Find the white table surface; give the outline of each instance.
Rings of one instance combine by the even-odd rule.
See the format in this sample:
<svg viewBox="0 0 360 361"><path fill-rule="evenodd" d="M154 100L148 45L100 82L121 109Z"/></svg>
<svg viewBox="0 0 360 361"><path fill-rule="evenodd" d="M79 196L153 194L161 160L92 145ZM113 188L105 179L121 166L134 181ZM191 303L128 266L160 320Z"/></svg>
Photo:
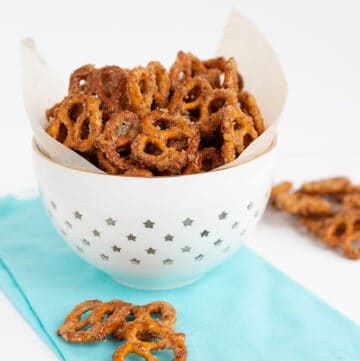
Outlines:
<svg viewBox="0 0 360 361"><path fill-rule="evenodd" d="M205 58L211 56L218 42L231 5L235 6L256 23L271 41L282 62L289 83L289 96L279 132L279 153L276 180L288 178L298 182L318 177L340 174L347 174L360 183L360 143L359 139L360 123L359 109L360 59L360 7L358 1L306 1L290 2L277 0L225 1L106 1L63 1L55 2L34 0L30 1L2 1L0 5L0 43L1 47L0 88L1 109L0 128L0 195L34 187L30 146L31 131L22 105L18 40L33 35L43 56L54 69L65 76L78 65L93 62L100 65L116 63L128 66L146 62L155 56L169 65L178 49L188 49ZM289 218L271 210L264 217L249 245L270 262L354 321L360 323L360 294L359 289L360 263L347 260L335 253L325 249L295 228ZM56 360L55 356L23 320L4 295L0 291L0 360Z"/></svg>

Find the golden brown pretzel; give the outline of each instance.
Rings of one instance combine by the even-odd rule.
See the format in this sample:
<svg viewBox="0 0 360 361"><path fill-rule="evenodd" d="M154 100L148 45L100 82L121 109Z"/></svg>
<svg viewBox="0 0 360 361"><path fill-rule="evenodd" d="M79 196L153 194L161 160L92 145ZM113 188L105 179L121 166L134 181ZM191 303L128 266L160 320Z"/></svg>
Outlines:
<svg viewBox="0 0 360 361"><path fill-rule="evenodd" d="M333 194L347 192L351 187L351 183L349 177L332 177L334 178L329 178L311 182L307 182L303 184L300 190L305 193L314 194Z"/></svg>
<svg viewBox="0 0 360 361"><path fill-rule="evenodd" d="M353 208L360 209L360 193L348 193L350 194L345 194L342 200L343 207L349 208Z"/></svg>
<svg viewBox="0 0 360 361"><path fill-rule="evenodd" d="M124 176L143 177L152 177L153 175L154 174L150 171L144 168L138 168L134 166L135 167L130 168L124 172Z"/></svg>
<svg viewBox="0 0 360 361"><path fill-rule="evenodd" d="M82 92L87 92L88 88L88 83L89 77L91 74L95 69L94 65L90 64L88 64L80 67L73 72L70 77L68 92L70 96L71 95L78 94Z"/></svg>
<svg viewBox="0 0 360 361"><path fill-rule="evenodd" d="M95 155L96 155L97 163L98 166L107 173L113 175L117 175L122 173L122 171L117 167L109 161L101 149L97 149Z"/></svg>
<svg viewBox="0 0 360 361"><path fill-rule="evenodd" d="M58 335L62 336L66 341L74 343L85 343L103 340L110 334L119 328L119 326L123 323L125 314L131 305L119 300L115 300L104 303L97 300L90 301L86 301L76 306L67 316L62 326L58 330ZM80 318L89 311L93 311L89 315L82 319Z"/></svg>
<svg viewBox="0 0 360 361"><path fill-rule="evenodd" d="M131 146L133 158L145 167L149 169L156 169L160 171L167 171L171 174L178 174L182 168L186 166L187 162L193 158L198 149L200 140L198 132L196 128L190 124L187 118L158 111L152 111L144 116L142 120L142 133L136 137ZM188 148L179 150L173 147L169 146L169 142L176 140L185 140Z"/></svg>
<svg viewBox="0 0 360 361"><path fill-rule="evenodd" d="M222 112L222 120L221 129L224 140L222 148L222 154L226 163L235 160L238 155L258 136L258 134L250 118L237 106L229 105L224 108Z"/></svg>
<svg viewBox="0 0 360 361"><path fill-rule="evenodd" d="M235 108L236 102L236 97L235 93L227 89L215 89L210 92L204 94L204 98L200 106L200 115L197 124L202 135L206 137L210 137L214 135L216 129L220 127L221 123L226 112L224 114L223 111L228 106L233 105Z"/></svg>
<svg viewBox="0 0 360 361"><path fill-rule="evenodd" d="M270 197L270 201L271 203L275 202L276 197L280 194L285 192L287 193L291 190L293 186L292 182L286 181L281 183L280 183L272 187Z"/></svg>
<svg viewBox="0 0 360 361"><path fill-rule="evenodd" d="M350 258L357 258L360 256L360 251L352 247L352 243L356 240L360 238L360 210L342 209L336 214L332 217L327 219L324 223L319 233L320 237L328 246L333 247L342 246L345 255ZM356 256L357 253L359 256Z"/></svg>
<svg viewBox="0 0 360 361"><path fill-rule="evenodd" d="M119 347L114 354L112 360L115 361L125 361L129 354L135 354L142 357L147 361L158 361L157 357L152 354L151 351L167 349L173 350L174 357L173 357L172 361L185 361L187 356L187 350L185 344L185 335L181 333L175 333L169 328L162 326L157 322L153 320L139 320L131 323L131 325L127 328L125 336L126 342L123 346ZM144 341L141 336L144 335L151 335L151 338Z"/></svg>
<svg viewBox="0 0 360 361"><path fill-rule="evenodd" d="M182 51L179 51L176 59L174 63L171 67L169 72L169 76L171 85L171 89L174 90L179 87L183 85L186 81L194 75L198 75L200 73L204 73L206 70L205 66L202 64L200 60L195 57L190 53L186 53Z"/></svg>
<svg viewBox="0 0 360 361"><path fill-rule="evenodd" d="M99 108L100 102L96 97L81 93L66 97L61 104L57 108L46 131L49 135L70 148L81 152L85 152L93 150L95 141L102 129L102 125L101 112Z"/></svg>
<svg viewBox="0 0 360 361"><path fill-rule="evenodd" d="M138 115L142 116L150 111L154 100L154 94L158 91L157 86L155 72L148 68L144 68L140 66L131 70L129 74L128 83L128 93L130 105L131 110Z"/></svg>
<svg viewBox="0 0 360 361"><path fill-rule="evenodd" d="M182 174L192 174L206 172L212 169L219 167L225 163L221 154L221 151L213 147L209 147L198 151L195 156L194 160L190 162Z"/></svg>
<svg viewBox="0 0 360 361"><path fill-rule="evenodd" d="M153 97L153 101L154 105L160 108L167 106L170 89L170 82L168 74L165 68L161 64L161 62L153 61L148 64L147 69L150 73L153 73L155 83L155 87Z"/></svg>
<svg viewBox="0 0 360 361"><path fill-rule="evenodd" d="M137 306L133 305L129 307L125 316L124 323L114 332L113 336L118 339L123 339L130 328L137 322L147 322L154 321L159 324L159 326L174 330L176 323L176 311L172 305L166 302L162 301L156 301L143 306ZM152 336L145 334L141 336L141 339L147 339Z"/></svg>
<svg viewBox="0 0 360 361"><path fill-rule="evenodd" d="M169 107L169 112L173 113L177 113L189 115L193 121L197 121L200 115L200 107L202 103L207 95L212 94L212 90L211 86L207 80L201 77L194 77L185 82L183 86L175 90L170 102ZM195 112L199 113L197 116L192 116Z"/></svg>
<svg viewBox="0 0 360 361"><path fill-rule="evenodd" d="M254 126L258 134L261 135L264 131L265 129L264 120L261 113L256 101L255 97L248 92L247 91L243 91L239 93L239 100L241 105L241 109L248 115L252 118Z"/></svg>
<svg viewBox="0 0 360 361"><path fill-rule="evenodd" d="M92 94L96 94L101 101L103 113L104 113L107 119L111 113L124 109L127 103L127 97L126 93L128 73L118 66L106 66L92 71L88 78L88 91Z"/></svg>
<svg viewBox="0 0 360 361"><path fill-rule="evenodd" d="M117 168L121 171L125 171L133 167L133 165L129 159L128 155L130 152L130 145L137 135L139 130L139 120L136 114L129 111L120 111L122 112L113 113L107 122L101 134L96 141L96 146L113 166ZM100 159L99 160L100 164L106 167L106 163Z"/></svg>
<svg viewBox="0 0 360 361"><path fill-rule="evenodd" d="M334 209L330 202L318 196L312 196L297 192L291 193L284 192L279 194L275 199L274 203L276 207L281 209L286 212L293 214L298 214L304 216L314 215L318 216L323 215L329 215L333 214Z"/></svg>

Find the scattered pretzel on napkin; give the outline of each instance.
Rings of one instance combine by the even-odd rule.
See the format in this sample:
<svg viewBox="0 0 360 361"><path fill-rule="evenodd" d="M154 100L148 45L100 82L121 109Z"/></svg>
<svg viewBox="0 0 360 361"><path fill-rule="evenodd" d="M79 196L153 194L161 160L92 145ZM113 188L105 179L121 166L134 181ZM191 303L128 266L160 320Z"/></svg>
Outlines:
<svg viewBox="0 0 360 361"><path fill-rule="evenodd" d="M120 341L125 339L125 343L116 350L112 359L114 361L125 361L128 355L133 354L143 357L147 361L155 361L159 360L152 354L152 351L167 349L172 350L174 356L172 361L185 361L187 357L187 350L185 344L185 334L174 332L176 321L176 311L172 305L166 302L158 301L150 303L144 306L140 306L125 302L121 300L113 300L108 302L104 302L97 300L89 300L76 305L72 311L67 315L64 322L58 330L58 335L67 341L73 343L86 343L100 341L104 340L111 335L116 339Z"/></svg>
<svg viewBox="0 0 360 361"><path fill-rule="evenodd" d="M273 206L285 212L298 216L301 224L307 231L316 236L327 246L336 249L341 249L344 256L350 259L360 259L360 246L356 243L360 241L360 185L353 185L348 177L334 177L326 179L304 183L298 190L292 191L292 182L284 182L274 186L271 193L270 200Z"/></svg>

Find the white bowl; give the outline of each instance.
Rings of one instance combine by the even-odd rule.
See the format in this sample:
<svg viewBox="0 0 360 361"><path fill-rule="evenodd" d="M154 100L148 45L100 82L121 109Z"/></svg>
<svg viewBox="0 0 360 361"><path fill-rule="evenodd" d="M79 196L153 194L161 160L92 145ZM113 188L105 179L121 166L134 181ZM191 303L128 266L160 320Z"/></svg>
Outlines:
<svg viewBox="0 0 360 361"><path fill-rule="evenodd" d="M107 273L116 281L127 286L143 289L169 289L183 286L191 283L222 262L237 250L254 229L266 206L273 179L275 141L271 148L259 157L241 165L219 171L183 176L147 178L103 175L67 167L53 161L40 152L37 147L33 146L34 162L43 202L56 228L74 251L81 257L94 266Z"/></svg>

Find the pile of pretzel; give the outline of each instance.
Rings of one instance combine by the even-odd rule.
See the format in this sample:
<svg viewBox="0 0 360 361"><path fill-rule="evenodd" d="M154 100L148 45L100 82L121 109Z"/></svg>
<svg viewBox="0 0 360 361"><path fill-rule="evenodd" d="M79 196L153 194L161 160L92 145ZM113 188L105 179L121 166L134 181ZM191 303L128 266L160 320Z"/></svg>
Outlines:
<svg viewBox="0 0 360 361"><path fill-rule="evenodd" d="M284 182L273 187L270 200L274 206L286 212L299 216L301 224L311 233L321 239L323 243L329 247L342 250L343 254L350 259L360 259L360 244L356 243L360 241L360 185L353 185L348 177L336 177L317 181L304 183L298 191L292 191L292 182Z"/></svg>
<svg viewBox="0 0 360 361"><path fill-rule="evenodd" d="M70 78L68 96L45 112L49 122L47 133L58 141L80 154L97 166L110 174L122 174L130 176L144 176L190 174L208 171L234 160L255 139L264 131L264 122L254 97L248 92L243 90L243 81L234 58L227 59L220 57L202 61L190 53L180 51L169 72L158 62L152 61L145 67L139 66L129 70L114 66L108 66L98 69L91 65L84 65L73 72Z"/></svg>
<svg viewBox="0 0 360 361"><path fill-rule="evenodd" d="M185 334L174 332L176 320L176 311L171 304L164 302L157 301L143 306L138 306L118 300L114 300L104 303L98 300L91 300L78 304L67 316L64 322L58 330L58 335L62 336L66 341L74 343L86 343L104 340L110 335L119 341L123 340L126 342L116 350L112 359L114 361L125 361L128 355L134 354L142 357L147 361L158 361L152 352L153 351L168 349L173 351L173 361L185 361L187 357L187 350L185 344Z"/></svg>

